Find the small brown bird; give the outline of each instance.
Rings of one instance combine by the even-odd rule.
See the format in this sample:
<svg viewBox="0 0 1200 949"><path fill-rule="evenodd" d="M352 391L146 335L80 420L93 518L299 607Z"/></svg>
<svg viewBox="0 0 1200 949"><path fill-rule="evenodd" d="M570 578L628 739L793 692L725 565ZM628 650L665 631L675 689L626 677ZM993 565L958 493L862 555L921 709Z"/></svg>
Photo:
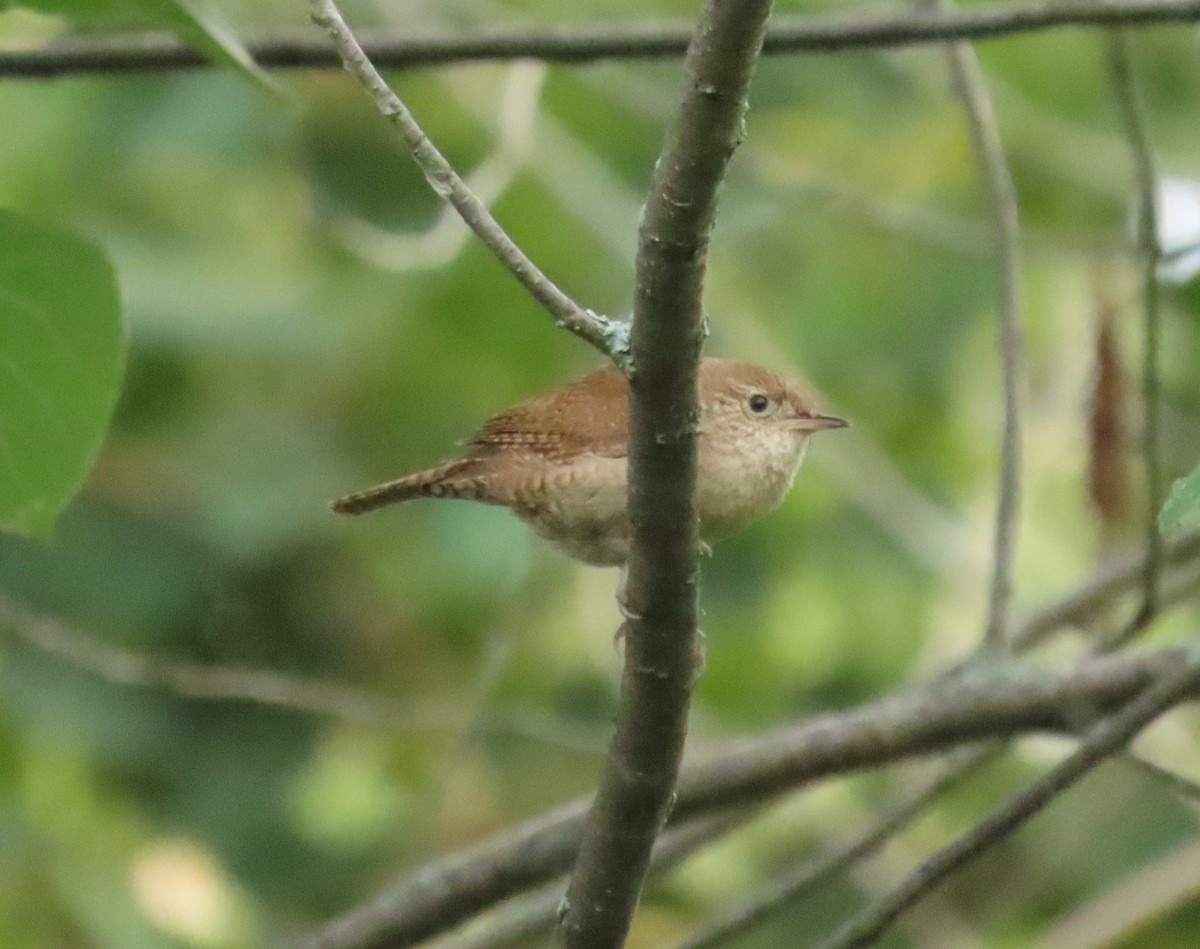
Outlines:
<svg viewBox="0 0 1200 949"><path fill-rule="evenodd" d="M523 402L489 419L468 444L463 457L336 500L331 507L340 514L360 514L385 505L424 497L465 499L508 507L537 533L574 558L598 566L623 565L628 557L631 530L626 511L626 475L630 389L626 377L612 367L598 370L577 381ZM848 424L839 418L817 414L812 402L769 369L708 356L700 362L697 501L701 536L708 540L734 532L780 504L798 471L810 434Z"/></svg>

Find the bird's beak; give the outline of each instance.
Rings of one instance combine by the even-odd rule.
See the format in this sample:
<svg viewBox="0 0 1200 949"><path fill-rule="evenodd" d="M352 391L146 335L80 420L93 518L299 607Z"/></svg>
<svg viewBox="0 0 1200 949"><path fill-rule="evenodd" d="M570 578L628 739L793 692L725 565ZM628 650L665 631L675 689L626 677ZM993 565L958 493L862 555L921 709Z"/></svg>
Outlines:
<svg viewBox="0 0 1200 949"><path fill-rule="evenodd" d="M820 415L801 417L796 420L796 428L802 432L809 433L830 429L835 429L848 427L849 423L839 417Z"/></svg>

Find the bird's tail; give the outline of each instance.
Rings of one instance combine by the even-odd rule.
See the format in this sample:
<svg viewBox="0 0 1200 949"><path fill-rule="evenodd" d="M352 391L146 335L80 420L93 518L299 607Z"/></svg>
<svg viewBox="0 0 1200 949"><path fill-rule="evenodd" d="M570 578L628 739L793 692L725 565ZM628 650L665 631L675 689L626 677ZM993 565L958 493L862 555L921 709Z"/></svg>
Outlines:
<svg viewBox="0 0 1200 949"><path fill-rule="evenodd" d="M468 459L417 472L334 500L330 505L334 512L347 515L359 515L387 505L424 497L484 500L486 484L480 474L478 461Z"/></svg>

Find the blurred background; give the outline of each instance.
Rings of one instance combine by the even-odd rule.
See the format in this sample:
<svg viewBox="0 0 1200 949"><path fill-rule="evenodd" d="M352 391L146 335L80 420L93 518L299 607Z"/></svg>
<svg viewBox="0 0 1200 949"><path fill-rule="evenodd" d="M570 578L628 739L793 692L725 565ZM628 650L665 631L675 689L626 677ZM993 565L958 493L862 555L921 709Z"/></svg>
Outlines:
<svg viewBox="0 0 1200 949"><path fill-rule="evenodd" d="M125 307L129 349L123 394L99 462L50 543L0 536L0 591L94 640L145 656L284 673L376 695L391 712L387 725L119 685L9 635L0 640L0 946L243 947L283 941L362 900L404 869L591 790L606 747L618 686L616 572L582 567L553 552L504 511L466 504L411 504L352 521L329 514L328 499L443 459L490 413L596 366L596 354L559 330L441 207L361 90L338 70L276 73L277 93L226 70L0 82L0 204L87 235L113 258ZM1001 421L992 238L959 109L939 49L765 58L754 82L746 139L724 188L706 292L710 350L804 375L853 429L815 440L796 487L779 512L718 547L701 574L707 661L692 710L692 750L818 710L849 706L938 672L972 651L983 631ZM1020 610L1048 601L1139 544L1143 506L1137 445L1138 282L1128 254L1132 167L1114 112L1098 33L1057 30L979 46L1021 202L1026 335L1024 492L1015 589ZM619 317L630 311L637 214L682 82L676 61L549 67L529 62L420 69L391 76L429 133L538 264L582 305ZM1194 946L1200 868L1195 809L1116 762L930 899L886 945L1019 946L1069 925L1142 897L1144 875L1169 865L1180 892L1158 894L1120 946ZM630 945L669 946L727 901L760 888L786 860L837 844L932 771L917 763L817 786L650 887ZM873 862L737 946L802 945L1060 754L1066 743L1034 739L942 803ZM1177 208L1200 206L1200 59L1194 27L1139 31L1135 59L1160 172L1175 179ZM627 1L378 2L345 3L350 22L411 38L640 20L647 7ZM1177 477L1200 461L1200 291L1184 270L1164 292L1164 433L1167 476ZM1097 506L1090 420L1101 326L1113 347L1108 379L1127 427L1108 450ZM212 3L241 39L312 34L304 2ZM1194 772L1196 724L1177 714L1145 737L1157 760ZM63 32L64 21L12 10L0 14L0 45L27 49ZM1195 631L1194 602L1154 627L1162 641ZM652 15L692 17L695 3L669 0ZM836 6L780 0L778 13L821 12Z"/></svg>

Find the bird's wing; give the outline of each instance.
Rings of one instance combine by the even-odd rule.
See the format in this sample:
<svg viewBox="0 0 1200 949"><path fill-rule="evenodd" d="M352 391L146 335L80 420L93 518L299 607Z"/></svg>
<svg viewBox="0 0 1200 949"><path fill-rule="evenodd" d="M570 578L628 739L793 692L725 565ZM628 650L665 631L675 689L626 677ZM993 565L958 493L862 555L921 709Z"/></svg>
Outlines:
<svg viewBox="0 0 1200 949"><path fill-rule="evenodd" d="M566 457L586 453L609 457L625 457L627 453L629 390L625 377L614 367L596 371L574 383L519 404L492 417L469 442L471 455L484 456L510 448L518 448L548 457Z"/></svg>

